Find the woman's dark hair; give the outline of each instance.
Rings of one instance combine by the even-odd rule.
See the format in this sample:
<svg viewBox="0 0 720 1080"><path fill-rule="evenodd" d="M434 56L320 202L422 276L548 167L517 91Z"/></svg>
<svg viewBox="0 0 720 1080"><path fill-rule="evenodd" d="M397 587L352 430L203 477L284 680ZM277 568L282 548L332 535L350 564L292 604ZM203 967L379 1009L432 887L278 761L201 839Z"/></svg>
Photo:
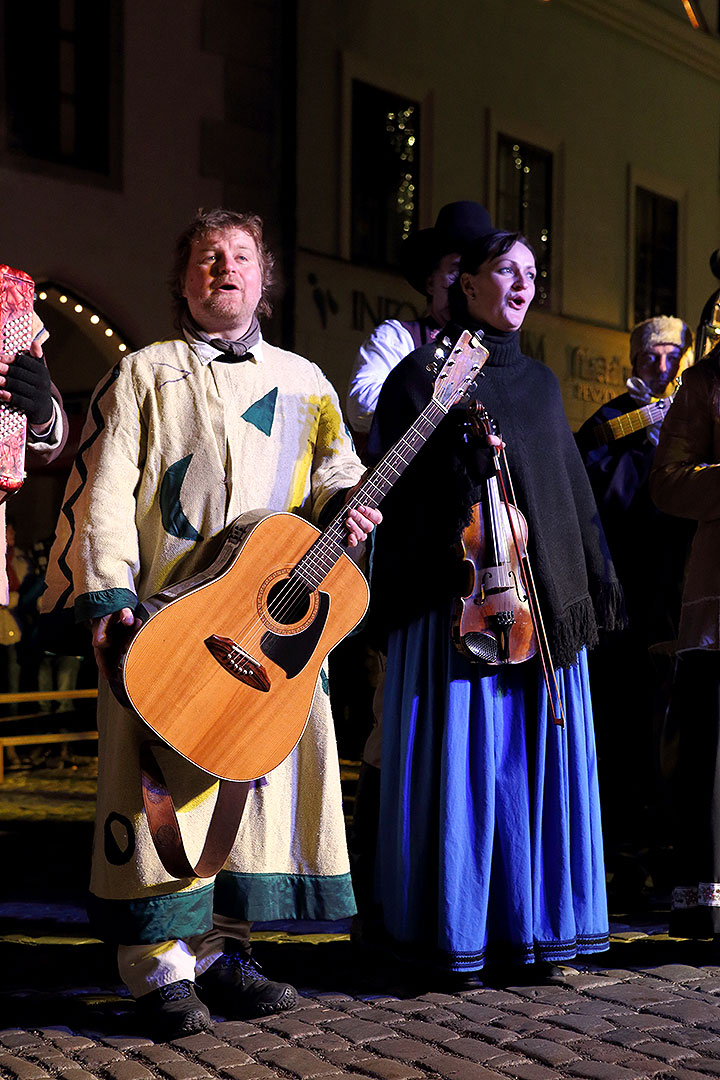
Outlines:
<svg viewBox="0 0 720 1080"><path fill-rule="evenodd" d="M242 213L220 208L208 211L200 209L192 221L178 238L169 282L176 326L180 329L182 316L187 307L183 292L185 277L193 241L198 237L213 232L220 232L231 229L242 229L252 237L257 248L262 274L262 296L257 309L258 314L271 315L272 309L267 293L274 284L274 258L264 245L263 223L260 217L251 213Z"/></svg>
<svg viewBox="0 0 720 1080"><path fill-rule="evenodd" d="M475 274L484 263L504 255L518 242L523 244L535 258L535 253L525 234L515 231L496 230L471 243L461 254L457 278L450 287L448 291L449 305L451 317L454 321L462 324L468 317L467 300L461 284L461 277L463 273Z"/></svg>
<svg viewBox="0 0 720 1080"><path fill-rule="evenodd" d="M518 242L523 244L535 258L535 252L525 235L520 232L497 230L480 238L472 243L462 252L459 267L459 273L476 273L480 266L491 259L500 257L505 254Z"/></svg>

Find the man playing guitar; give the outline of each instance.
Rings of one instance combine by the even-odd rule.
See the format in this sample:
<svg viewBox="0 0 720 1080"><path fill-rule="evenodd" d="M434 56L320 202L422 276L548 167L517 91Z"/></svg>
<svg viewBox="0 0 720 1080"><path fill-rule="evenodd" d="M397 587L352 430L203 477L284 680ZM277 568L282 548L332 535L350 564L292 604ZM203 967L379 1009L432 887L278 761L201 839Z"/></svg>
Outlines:
<svg viewBox="0 0 720 1080"><path fill-rule="evenodd" d="M263 341L257 315L268 314L273 265L257 216L219 210L200 213L178 239L171 285L179 336L122 359L96 390L67 492L49 568L47 610L73 606L76 619L90 621L101 674L114 678L138 602L207 568L219 552L224 531L238 516L260 507L294 513L324 525L364 475L331 385L315 364ZM354 911L345 843L338 764L324 668L318 681L306 730L291 756L262 781L250 783L243 817L228 858L216 879L207 872L173 877L161 862L143 808L140 756L150 731L114 698L104 678L100 681L98 806L89 909L97 933L118 945L119 972L138 1002L138 1013L149 1034L166 1040L211 1028L209 1007L227 1017L266 1015L293 1007L298 996L290 984L268 981L249 954L249 924L256 919L345 917ZM218 781L162 744L154 749L179 809L187 850L198 851L206 837ZM347 512L345 545L353 549L380 519L379 511L360 506ZM181 680L188 693L203 694L189 669Z"/></svg>

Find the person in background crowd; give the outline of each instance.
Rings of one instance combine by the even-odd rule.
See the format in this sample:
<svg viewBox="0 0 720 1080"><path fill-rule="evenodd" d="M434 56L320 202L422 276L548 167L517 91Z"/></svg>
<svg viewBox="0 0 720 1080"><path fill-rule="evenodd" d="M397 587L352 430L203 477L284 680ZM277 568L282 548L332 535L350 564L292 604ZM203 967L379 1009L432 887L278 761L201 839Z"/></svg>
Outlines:
<svg viewBox="0 0 720 1080"><path fill-rule="evenodd" d="M677 645L677 667L663 738L672 801L676 875L669 929L672 936L713 938L716 946L720 941L720 682L720 483L720 346L716 346L687 371L661 430L650 479L650 492L660 510L697 523L690 551L683 593Z"/></svg>
<svg viewBox="0 0 720 1080"><path fill-rule="evenodd" d="M43 345L49 336L38 316L33 312L31 347L16 354L12 360L0 362L0 404L22 410L27 418L26 453L42 463L49 463L61 453L68 436L68 424L59 390L52 383L43 353ZM20 678L20 656L18 651L21 635L16 609L25 568L14 555L15 528L6 521L7 492L0 491L0 534L4 543L0 552L0 638L6 647L3 651L6 667L5 691L19 690ZM20 767L21 760L14 746L7 749L9 766Z"/></svg>
<svg viewBox="0 0 720 1080"><path fill-rule="evenodd" d="M685 563L695 524L661 512L650 498L649 479L662 423L685 370L693 363L692 333L680 318L659 315L636 324L629 339L632 370L625 392L600 407L579 429L577 439L593 490L613 561L624 592L628 621L624 632L605 637L589 659L603 790L603 820L612 891L624 900L638 901L648 876L646 848L662 850L668 840L659 788L659 761L660 731L669 699Z"/></svg>
<svg viewBox="0 0 720 1080"><path fill-rule="evenodd" d="M0 403L23 410L27 417L27 452L43 463L48 463L59 456L68 438L68 422L62 406L60 393L51 381L42 348L49 335L38 316L33 312L32 343L30 350L19 352L10 362L0 361ZM0 533L3 539L3 556L0 560L0 604L8 604L8 585L5 564L5 517L7 494L0 492Z"/></svg>
<svg viewBox="0 0 720 1080"><path fill-rule="evenodd" d="M292 512L324 524L337 513L364 473L343 419L336 393L317 365L263 341L258 316L268 313L273 264L258 216L221 209L199 213L178 239L171 282L179 339L161 342L122 359L97 388L67 492L49 568L46 613L72 605L77 620L90 620L100 673L98 800L89 910L96 933L118 946L119 972L136 1001L141 1024L156 1038L170 1039L212 1028L210 1008L228 1017L262 1016L293 1008L298 996L292 985L267 979L250 954L250 926L253 919L305 918L338 919L355 912L344 832L338 762L325 673L321 672L306 730L292 754L262 783L252 784L233 848L217 878L174 878L160 862L143 808L140 757L146 732L138 716L113 697L108 680L115 677L138 602L208 566L217 555L225 529L241 514L261 507ZM168 749L161 762L171 790L183 794L183 830L200 851L218 786L213 778ZM380 519L379 511L361 507L346 513L347 545L354 549Z"/></svg>

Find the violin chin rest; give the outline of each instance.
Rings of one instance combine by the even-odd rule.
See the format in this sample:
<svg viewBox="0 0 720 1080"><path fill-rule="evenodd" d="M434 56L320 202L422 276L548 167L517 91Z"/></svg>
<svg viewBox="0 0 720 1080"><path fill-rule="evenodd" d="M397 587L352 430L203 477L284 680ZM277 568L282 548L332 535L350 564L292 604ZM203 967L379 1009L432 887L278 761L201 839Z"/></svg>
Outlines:
<svg viewBox="0 0 720 1080"><path fill-rule="evenodd" d="M499 652L497 639L490 633L484 632L471 632L464 635L463 642L466 648L475 656L479 659L492 664L498 662Z"/></svg>

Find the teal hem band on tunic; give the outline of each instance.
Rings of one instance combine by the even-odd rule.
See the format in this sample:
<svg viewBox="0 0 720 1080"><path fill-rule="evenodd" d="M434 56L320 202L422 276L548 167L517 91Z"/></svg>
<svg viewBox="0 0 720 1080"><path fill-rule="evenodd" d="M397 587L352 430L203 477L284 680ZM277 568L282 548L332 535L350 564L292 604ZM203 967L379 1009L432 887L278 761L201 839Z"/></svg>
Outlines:
<svg viewBox="0 0 720 1080"><path fill-rule="evenodd" d="M221 871L215 881L215 911L225 917L261 921L274 921L280 919L336 920L349 917L357 912L349 874L327 876L272 874L250 874Z"/></svg>
<svg viewBox="0 0 720 1080"><path fill-rule="evenodd" d="M201 888L144 899L104 899L89 893L87 904L87 910L92 931L105 942L130 945L145 944L181 939L208 931L212 926L213 900L213 884Z"/></svg>
<svg viewBox="0 0 720 1080"><path fill-rule="evenodd" d="M74 604L76 622L107 615L126 607L134 610L138 602L137 596L130 590L122 588L112 588L83 594L77 597Z"/></svg>

